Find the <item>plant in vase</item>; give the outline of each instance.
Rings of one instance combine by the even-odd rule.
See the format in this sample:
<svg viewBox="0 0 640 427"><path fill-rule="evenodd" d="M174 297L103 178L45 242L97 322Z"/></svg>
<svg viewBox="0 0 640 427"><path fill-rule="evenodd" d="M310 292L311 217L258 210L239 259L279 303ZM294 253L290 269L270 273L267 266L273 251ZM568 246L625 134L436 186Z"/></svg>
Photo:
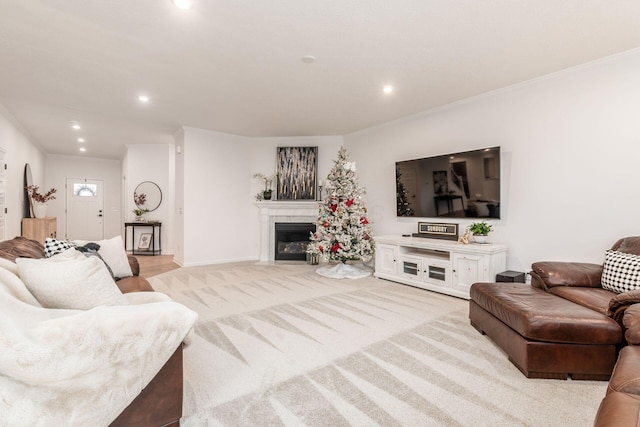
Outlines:
<svg viewBox="0 0 640 427"><path fill-rule="evenodd" d="M146 202L146 194L143 193L139 194L135 192L133 197L136 208L132 211L135 216L135 220L140 222L144 221L143 215L149 211L149 210L143 207Z"/></svg>
<svg viewBox="0 0 640 427"><path fill-rule="evenodd" d="M261 173L256 173L252 176L255 178L259 178L263 180L265 187L263 191L256 196L256 200L271 200L272 196L272 185L276 175L270 175L268 176Z"/></svg>
<svg viewBox="0 0 640 427"><path fill-rule="evenodd" d="M475 222L469 225L468 229L473 235L476 243L486 243L488 234L492 231L492 225L487 223L484 220L479 222Z"/></svg>
<svg viewBox="0 0 640 427"><path fill-rule="evenodd" d="M42 218L46 217L47 206L47 202L56 199L54 195L58 189L52 188L44 194L39 193L39 187L34 185L26 186L27 190L27 193L32 203L33 213L36 218Z"/></svg>

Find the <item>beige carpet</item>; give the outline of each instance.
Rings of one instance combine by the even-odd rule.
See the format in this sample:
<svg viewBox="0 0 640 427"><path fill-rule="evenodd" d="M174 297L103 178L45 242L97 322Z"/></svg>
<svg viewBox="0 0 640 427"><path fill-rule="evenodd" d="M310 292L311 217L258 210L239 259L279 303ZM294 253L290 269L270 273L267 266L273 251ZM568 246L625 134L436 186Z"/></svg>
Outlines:
<svg viewBox="0 0 640 427"><path fill-rule="evenodd" d="M338 280L316 275L314 267L302 263L270 265L251 263L239 263L176 270L149 279L153 287L198 312L200 316L192 344L185 351L185 399L182 426L590 426L605 392L606 382L535 380L525 378L492 342L469 325L467 301L378 279Z"/></svg>

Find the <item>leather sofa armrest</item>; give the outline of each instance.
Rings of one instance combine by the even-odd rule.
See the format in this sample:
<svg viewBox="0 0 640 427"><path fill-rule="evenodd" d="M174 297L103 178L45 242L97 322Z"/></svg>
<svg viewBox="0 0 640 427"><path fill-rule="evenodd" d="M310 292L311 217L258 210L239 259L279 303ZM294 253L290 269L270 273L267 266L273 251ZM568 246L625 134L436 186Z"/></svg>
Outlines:
<svg viewBox="0 0 640 427"><path fill-rule="evenodd" d="M636 290L624 292L613 297L609 303L609 316L621 325L623 325L624 317L627 310L640 302L640 289L636 289ZM638 328L638 334L640 334L640 325ZM640 317L638 321L640 322Z"/></svg>
<svg viewBox="0 0 640 427"><path fill-rule="evenodd" d="M545 290L557 286L586 287L597 288L601 286L602 265L589 263L567 262L537 262L532 264L532 269L531 273L532 281L532 286Z"/></svg>
<svg viewBox="0 0 640 427"><path fill-rule="evenodd" d="M131 268L134 277L135 276L139 276L140 271L140 267L136 257L135 257L131 255L127 255L129 264Z"/></svg>
<svg viewBox="0 0 640 427"><path fill-rule="evenodd" d="M180 426L179 420L182 416L183 396L183 345L181 344L174 353L151 381L122 413L111 423L109 427L152 426Z"/></svg>
<svg viewBox="0 0 640 427"><path fill-rule="evenodd" d="M623 323L625 330L625 337L628 343L631 344L636 345L640 344L640 304L633 304L627 308L624 312L623 319Z"/></svg>

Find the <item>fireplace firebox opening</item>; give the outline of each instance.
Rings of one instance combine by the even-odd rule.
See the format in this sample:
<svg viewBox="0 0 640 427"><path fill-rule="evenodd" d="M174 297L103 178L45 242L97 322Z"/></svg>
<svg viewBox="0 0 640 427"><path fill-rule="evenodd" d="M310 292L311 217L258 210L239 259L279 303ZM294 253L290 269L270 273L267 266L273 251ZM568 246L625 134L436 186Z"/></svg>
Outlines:
<svg viewBox="0 0 640 427"><path fill-rule="evenodd" d="M275 223L275 260L306 260L306 252L307 246L310 240L310 233L315 232L317 227L312 223Z"/></svg>

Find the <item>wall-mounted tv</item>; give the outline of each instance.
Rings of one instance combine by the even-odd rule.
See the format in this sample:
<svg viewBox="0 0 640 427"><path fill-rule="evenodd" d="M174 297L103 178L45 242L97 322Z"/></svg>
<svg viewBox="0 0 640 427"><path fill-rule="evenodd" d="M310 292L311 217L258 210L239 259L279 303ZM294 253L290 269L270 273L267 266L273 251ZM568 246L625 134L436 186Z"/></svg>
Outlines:
<svg viewBox="0 0 640 427"><path fill-rule="evenodd" d="M401 217L454 218L500 218L500 191L501 185L500 146L476 150L404 161L396 162L396 182L397 216Z"/></svg>

